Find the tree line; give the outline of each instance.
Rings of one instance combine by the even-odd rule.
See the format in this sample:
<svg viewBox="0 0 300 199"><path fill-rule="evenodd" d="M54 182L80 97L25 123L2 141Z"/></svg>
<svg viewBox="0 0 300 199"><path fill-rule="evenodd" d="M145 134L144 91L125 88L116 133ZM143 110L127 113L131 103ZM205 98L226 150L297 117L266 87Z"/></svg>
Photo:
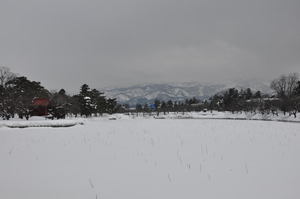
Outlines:
<svg viewBox="0 0 300 199"><path fill-rule="evenodd" d="M33 103L34 100L39 98L48 99L49 103L47 105L47 111L52 118L65 118L65 116L69 114L77 117L78 115L88 117L92 115L101 115L104 113L110 113L110 114L121 111L122 106L118 104L115 98L108 98L101 92L96 89L92 89L86 84L82 85L78 94L72 95L68 95L64 89L62 89L57 92L51 92L42 86L40 82L32 81L24 76L19 76L12 72L6 67L0 67L0 117L8 120L16 115L20 118L28 118L36 114L36 108Z"/></svg>
<svg viewBox="0 0 300 199"><path fill-rule="evenodd" d="M260 91L254 91L250 88L244 89L230 88L224 91L218 93L206 100L200 100L195 97L184 101L171 101L173 100L164 101L157 99L151 104L136 104L135 108L131 108L127 105L118 104L115 98L108 98L101 92L96 89L91 89L87 84L83 84L80 88L79 93L74 95L68 95L63 88L57 92L51 92L42 86L40 82L32 81L24 76L19 76L12 72L6 67L0 67L0 117L8 120L16 115L20 118L28 118L37 114L37 109L32 102L36 99L48 99L47 112L50 118L65 118L66 115L87 117L101 115L105 113L111 114L116 113L122 113L165 114L172 112L182 113L194 111L220 111L243 112L241 111L265 114L277 114L280 110L285 114L294 115L295 118L300 110L300 82L298 74L294 73L283 75L271 82L270 86L274 94L267 94Z"/></svg>
<svg viewBox="0 0 300 199"><path fill-rule="evenodd" d="M300 110L300 83L298 74L294 73L287 75L283 75L271 82L270 87L273 91L273 94L267 94L260 91L254 91L250 88L244 89L230 88L214 95L207 100L200 100L195 98L187 99L184 101L164 101L156 100L151 106L150 108L148 104L137 104L135 111L138 113L154 113L158 115L161 113L165 114L171 112L182 112L182 113L194 111L229 111L233 113L238 112L247 112L278 115L278 112L281 111L285 114L294 115L295 118Z"/></svg>

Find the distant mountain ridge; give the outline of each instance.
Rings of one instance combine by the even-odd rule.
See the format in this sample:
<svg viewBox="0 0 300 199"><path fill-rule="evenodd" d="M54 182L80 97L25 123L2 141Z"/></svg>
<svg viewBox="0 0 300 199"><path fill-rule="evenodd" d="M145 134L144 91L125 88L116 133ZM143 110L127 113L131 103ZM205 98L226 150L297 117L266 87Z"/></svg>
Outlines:
<svg viewBox="0 0 300 199"><path fill-rule="evenodd" d="M233 87L241 89L250 88L255 91L255 90L259 90L265 93L270 92L269 85L268 83L252 82L233 83L221 84L206 84L195 82L188 82L184 83L171 83L149 84L144 84L121 88L117 88L107 89L103 90L106 96L112 98L117 98L118 103L133 105L140 103L140 104L151 103L156 99L163 100L181 101L186 99L195 97L202 100L207 99L213 95L217 93Z"/></svg>

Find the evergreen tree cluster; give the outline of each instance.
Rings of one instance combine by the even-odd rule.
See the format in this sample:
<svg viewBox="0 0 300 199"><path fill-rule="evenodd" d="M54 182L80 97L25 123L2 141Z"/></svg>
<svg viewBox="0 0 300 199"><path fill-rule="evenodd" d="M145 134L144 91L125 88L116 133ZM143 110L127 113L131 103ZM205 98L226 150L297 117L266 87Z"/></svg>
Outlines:
<svg viewBox="0 0 300 199"><path fill-rule="evenodd" d="M33 101L40 98L49 100L49 105L47 105L47 112L49 113L49 117L58 119L63 118L68 114L76 116L80 115L81 116L89 117L93 115L102 115L103 113L107 113L111 114L119 111L120 113L122 107L117 103L116 99L107 99L104 94L95 89L90 89L87 83L81 86L79 94L73 95L73 96L66 94L66 90L62 89L58 92L51 92L42 86L40 82L32 81L23 76L18 77L18 76L5 67L0 67L0 117L7 120L18 115L19 119L25 117L27 120L30 116L34 116L36 112Z"/></svg>
<svg viewBox="0 0 300 199"><path fill-rule="evenodd" d="M73 113L76 117L79 113L81 116L85 116L88 117L92 115L102 115L103 113L107 113L112 114L117 112L120 111L121 107L117 102L115 98L111 98L105 99L107 98L103 95L104 93L97 91L99 90L94 89L90 89L88 85L86 84L85 84L81 86L80 93L71 97L74 98L70 101L74 102L69 104L71 104L71 108L70 108L72 115Z"/></svg>
<svg viewBox="0 0 300 199"><path fill-rule="evenodd" d="M40 82L32 81L29 80L25 77L14 77L14 78L6 82L2 85L0 85L0 116L4 119L9 119L16 114L21 118L25 117L28 119L31 114L32 106L32 102L34 98L50 98L50 92L40 85Z"/></svg>

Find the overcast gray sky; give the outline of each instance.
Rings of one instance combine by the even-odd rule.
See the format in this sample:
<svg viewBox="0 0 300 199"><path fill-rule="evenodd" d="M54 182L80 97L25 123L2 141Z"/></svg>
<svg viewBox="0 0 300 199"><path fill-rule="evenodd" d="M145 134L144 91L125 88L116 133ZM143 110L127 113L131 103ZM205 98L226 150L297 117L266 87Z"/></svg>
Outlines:
<svg viewBox="0 0 300 199"><path fill-rule="evenodd" d="M294 0L25 0L0 0L0 65L9 66L13 72L28 76L32 80L41 81L43 85L50 89L63 87L72 92L78 89L82 83L87 83L96 88L111 86L121 87L133 84L151 82L197 81L202 82L220 82L232 79L271 79L283 73L300 72L300 0Z"/></svg>

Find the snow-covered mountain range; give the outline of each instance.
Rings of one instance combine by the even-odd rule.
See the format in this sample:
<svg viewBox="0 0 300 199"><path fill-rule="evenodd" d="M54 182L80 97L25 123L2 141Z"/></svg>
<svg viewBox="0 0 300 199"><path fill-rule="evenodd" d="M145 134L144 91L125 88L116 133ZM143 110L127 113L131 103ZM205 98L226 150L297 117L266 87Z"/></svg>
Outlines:
<svg viewBox="0 0 300 199"><path fill-rule="evenodd" d="M117 98L118 102L131 105L134 105L138 103L142 104L147 103L152 103L156 99L162 100L166 100L181 101L190 98L195 97L199 99L207 99L213 95L226 89L231 88L250 88L254 90L259 90L265 93L270 92L269 83L266 83L254 81L252 82L226 83L227 84L205 84L196 82L176 83L145 84L143 84L127 87L122 88L118 88L102 89L107 97L113 98Z"/></svg>

